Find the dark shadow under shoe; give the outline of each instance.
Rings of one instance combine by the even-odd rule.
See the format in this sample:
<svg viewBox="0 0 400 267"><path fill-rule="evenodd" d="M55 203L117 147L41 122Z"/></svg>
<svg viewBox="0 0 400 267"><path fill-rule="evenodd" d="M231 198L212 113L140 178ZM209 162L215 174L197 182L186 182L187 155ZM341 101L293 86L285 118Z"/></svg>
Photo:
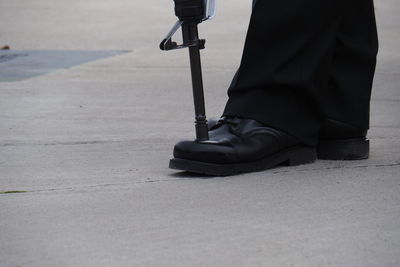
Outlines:
<svg viewBox="0 0 400 267"><path fill-rule="evenodd" d="M174 148L174 157L170 162L170 168L180 170L203 174L219 176L224 176L264 170L280 165L286 165L293 166L313 162L316 158L316 152L315 148L304 145L294 137L276 129L264 125L254 120L237 118L223 117L216 123L211 128L209 132L210 140L206 141L182 141L176 144Z"/></svg>

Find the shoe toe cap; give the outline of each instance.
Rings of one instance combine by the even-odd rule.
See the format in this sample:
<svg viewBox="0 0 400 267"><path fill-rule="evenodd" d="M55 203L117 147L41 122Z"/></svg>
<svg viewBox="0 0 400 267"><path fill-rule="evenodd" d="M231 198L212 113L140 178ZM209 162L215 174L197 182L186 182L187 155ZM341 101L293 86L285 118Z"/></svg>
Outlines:
<svg viewBox="0 0 400 267"><path fill-rule="evenodd" d="M214 163L226 163L232 161L232 153L229 153L230 149L229 147L223 146L210 142L185 141L180 141L175 145L173 154L175 158Z"/></svg>

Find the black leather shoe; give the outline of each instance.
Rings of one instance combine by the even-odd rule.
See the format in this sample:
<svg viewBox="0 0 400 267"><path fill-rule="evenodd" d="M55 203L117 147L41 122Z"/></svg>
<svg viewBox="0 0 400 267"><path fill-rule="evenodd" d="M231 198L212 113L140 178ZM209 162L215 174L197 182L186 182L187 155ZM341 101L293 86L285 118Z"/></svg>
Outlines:
<svg viewBox="0 0 400 267"><path fill-rule="evenodd" d="M369 141L366 137L368 129L359 129L351 125L337 121L328 119L325 123L319 135L319 143L317 147L318 159L335 160L356 160L367 159L369 156Z"/></svg>
<svg viewBox="0 0 400 267"><path fill-rule="evenodd" d="M176 144L174 148L174 158L170 160L170 168L209 175L224 176L257 171L268 169L278 165L284 165L293 166L313 162L316 158L316 152L315 148L304 145L294 137L276 129L264 125L254 120L246 119L223 117L216 123L211 128L209 132L210 140L206 141L182 141Z"/></svg>
<svg viewBox="0 0 400 267"><path fill-rule="evenodd" d="M328 119L325 122L319 135L319 143L317 146L317 155L318 159L327 160L360 160L369 158L370 143L366 136L367 136L368 129L360 129L348 124L334 120ZM208 121L209 128L213 127L218 122L218 118L213 117Z"/></svg>

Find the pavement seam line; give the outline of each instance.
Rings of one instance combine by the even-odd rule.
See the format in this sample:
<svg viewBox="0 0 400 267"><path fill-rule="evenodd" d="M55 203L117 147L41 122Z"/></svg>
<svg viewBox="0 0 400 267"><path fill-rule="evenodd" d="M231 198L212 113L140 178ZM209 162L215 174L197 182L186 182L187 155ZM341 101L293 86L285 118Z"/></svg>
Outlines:
<svg viewBox="0 0 400 267"><path fill-rule="evenodd" d="M184 179L184 177L180 178L168 179L157 179L153 180L149 179L149 180L127 183L110 183L94 185L89 185L81 187L76 187L54 188L45 189L29 190L17 190L24 194L29 193L41 193L61 191L74 191L87 189L100 188L110 187L117 186L129 186L141 184L154 183L166 182L179 181L187 181L193 179L213 179L213 177L208 177L192 177ZM270 172L273 174L287 173L296 172L302 172L320 170L348 169L367 168L373 167L371 168L393 167L400 166L400 161L399 163L387 164L364 165L356 166L338 166L334 167L320 168L297 170L288 170ZM227 178L225 177L214 177L217 178ZM118 188L123 190L124 188ZM3 195L9 195L8 193ZM125 188L126 190L130 188Z"/></svg>

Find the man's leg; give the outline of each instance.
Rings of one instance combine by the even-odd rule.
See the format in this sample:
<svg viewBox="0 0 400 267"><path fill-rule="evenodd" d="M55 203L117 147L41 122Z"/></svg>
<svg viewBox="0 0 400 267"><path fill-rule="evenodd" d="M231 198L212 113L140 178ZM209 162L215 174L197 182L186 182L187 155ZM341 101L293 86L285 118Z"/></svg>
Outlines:
<svg viewBox="0 0 400 267"><path fill-rule="evenodd" d="M341 139L365 137L367 131L369 127L369 108L372 84L375 70L376 61L376 57L378 50L378 40L376 28L373 0L364 0L361 5L351 7L346 13L342 20L336 39L335 49L328 86L321 91L322 101L322 108L324 112L325 121L320 135L320 139Z"/></svg>
<svg viewBox="0 0 400 267"><path fill-rule="evenodd" d="M229 99L223 115L254 119L265 124L292 134L307 144L316 146L318 139L318 133L323 121L323 115L321 107L320 89L326 86L333 56L337 33L343 17L348 9L358 5L359 0L355 1L335 0L286 0L276 1L258 0L254 4L241 64L228 91Z"/></svg>

